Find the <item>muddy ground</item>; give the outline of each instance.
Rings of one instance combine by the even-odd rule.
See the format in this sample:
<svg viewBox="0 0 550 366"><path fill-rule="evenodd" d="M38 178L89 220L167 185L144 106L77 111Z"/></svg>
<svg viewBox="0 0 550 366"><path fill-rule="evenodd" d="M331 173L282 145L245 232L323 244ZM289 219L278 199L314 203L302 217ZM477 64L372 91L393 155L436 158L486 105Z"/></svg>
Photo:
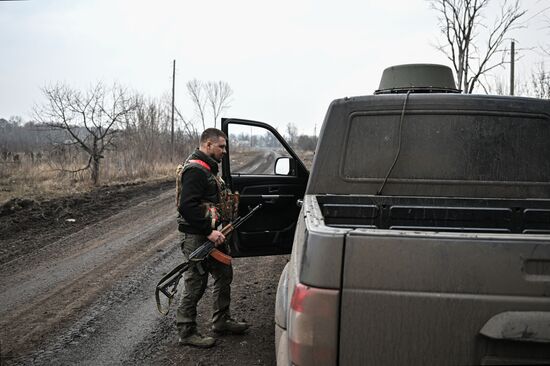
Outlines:
<svg viewBox="0 0 550 366"><path fill-rule="evenodd" d="M70 365L74 364L97 365L275 365L273 330L274 302L278 277L288 259L287 256L260 257L234 260L234 275L232 311L234 318L251 322L251 330L246 335L217 337L217 345L214 349L202 350L178 345L174 324L175 305L166 318L157 312L154 299L154 288L159 279L182 260L176 240L174 200L174 183L170 181L99 188L90 193L48 201L13 200L0 207L0 361L3 365ZM199 307L200 331L213 336L208 326L212 298L208 290Z"/></svg>

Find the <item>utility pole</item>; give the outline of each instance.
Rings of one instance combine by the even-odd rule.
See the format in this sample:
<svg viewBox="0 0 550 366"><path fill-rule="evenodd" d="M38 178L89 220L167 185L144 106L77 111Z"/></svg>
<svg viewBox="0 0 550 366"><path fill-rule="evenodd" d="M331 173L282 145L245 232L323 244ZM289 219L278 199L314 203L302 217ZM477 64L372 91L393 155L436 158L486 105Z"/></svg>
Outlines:
<svg viewBox="0 0 550 366"><path fill-rule="evenodd" d="M514 96L514 81L515 75L514 77L515 71L515 42L511 40L511 57L510 64L511 62L510 75L510 95Z"/></svg>
<svg viewBox="0 0 550 366"><path fill-rule="evenodd" d="M172 163L174 156L174 113L175 93L175 68L176 60L173 60L173 65L172 92L172 96L171 117L171 155L170 160Z"/></svg>

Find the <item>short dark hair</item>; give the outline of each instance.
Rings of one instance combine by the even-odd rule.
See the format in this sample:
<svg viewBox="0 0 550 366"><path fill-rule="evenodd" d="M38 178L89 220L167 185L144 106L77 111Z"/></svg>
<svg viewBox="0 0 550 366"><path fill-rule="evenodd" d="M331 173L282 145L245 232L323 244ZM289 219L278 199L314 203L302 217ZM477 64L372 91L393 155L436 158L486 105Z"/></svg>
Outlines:
<svg viewBox="0 0 550 366"><path fill-rule="evenodd" d="M222 138L224 138L227 142L227 137L225 133L222 131L216 128L207 128L207 129L203 131L200 138L200 142L201 144L206 143L208 139L217 140L221 137Z"/></svg>

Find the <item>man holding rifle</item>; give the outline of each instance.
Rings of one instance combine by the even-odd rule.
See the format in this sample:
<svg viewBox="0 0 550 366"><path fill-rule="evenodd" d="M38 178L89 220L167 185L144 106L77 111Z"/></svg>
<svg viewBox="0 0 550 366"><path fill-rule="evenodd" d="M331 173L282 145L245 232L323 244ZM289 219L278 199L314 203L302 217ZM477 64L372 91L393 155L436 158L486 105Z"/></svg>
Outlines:
<svg viewBox="0 0 550 366"><path fill-rule="evenodd" d="M178 225L181 247L186 260L192 252L208 240L214 243L219 250L227 252L224 235L218 228L220 224L229 222L232 218L235 205L230 200L231 195L226 189L223 182L218 176L218 165L226 151L227 137L220 129L208 128L201 135L199 148L189 156L178 175L178 193L177 197ZM224 264L209 256L205 260L190 267L184 274L185 287L176 316L176 323L181 344L205 348L214 346L215 338L201 335L198 331L196 323L197 305L207 286L209 272L214 279L213 294L214 300L212 322L212 330L216 333L242 334L249 328L247 323L234 321L230 316L230 287L233 276L232 264Z"/></svg>

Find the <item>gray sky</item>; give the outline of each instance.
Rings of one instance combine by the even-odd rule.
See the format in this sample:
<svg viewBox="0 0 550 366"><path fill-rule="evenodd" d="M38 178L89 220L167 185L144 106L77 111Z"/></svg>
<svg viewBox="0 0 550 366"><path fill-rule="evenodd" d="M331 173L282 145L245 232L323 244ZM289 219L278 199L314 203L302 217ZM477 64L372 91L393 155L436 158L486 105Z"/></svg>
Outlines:
<svg viewBox="0 0 550 366"><path fill-rule="evenodd" d="M319 130L328 105L333 99L350 96L371 94L378 86L383 69L392 65L417 62L451 64L432 46L440 40L436 14L425 0L358 1L348 0L280 0L267 2L255 0L208 1L168 0L153 1L123 0L32 0L28 1L0 1L0 117L21 116L26 120L32 118L32 105L44 102L39 88L49 83L64 82L71 86L84 89L99 81L111 84L115 81L150 97L159 98L171 92L172 60L176 59L176 104L186 117L193 118L184 83L194 78L202 80L223 80L229 83L234 91L231 107L224 116L257 120L270 123L282 129L289 123L294 123L301 133L312 134L316 125ZM538 16L531 19L526 28L512 33L519 47L528 48L550 43L550 31L543 28L549 17ZM540 52L524 52L517 68L518 78L527 78L537 62L544 61ZM522 0L522 6L529 11L527 19L550 5L550 0Z"/></svg>

